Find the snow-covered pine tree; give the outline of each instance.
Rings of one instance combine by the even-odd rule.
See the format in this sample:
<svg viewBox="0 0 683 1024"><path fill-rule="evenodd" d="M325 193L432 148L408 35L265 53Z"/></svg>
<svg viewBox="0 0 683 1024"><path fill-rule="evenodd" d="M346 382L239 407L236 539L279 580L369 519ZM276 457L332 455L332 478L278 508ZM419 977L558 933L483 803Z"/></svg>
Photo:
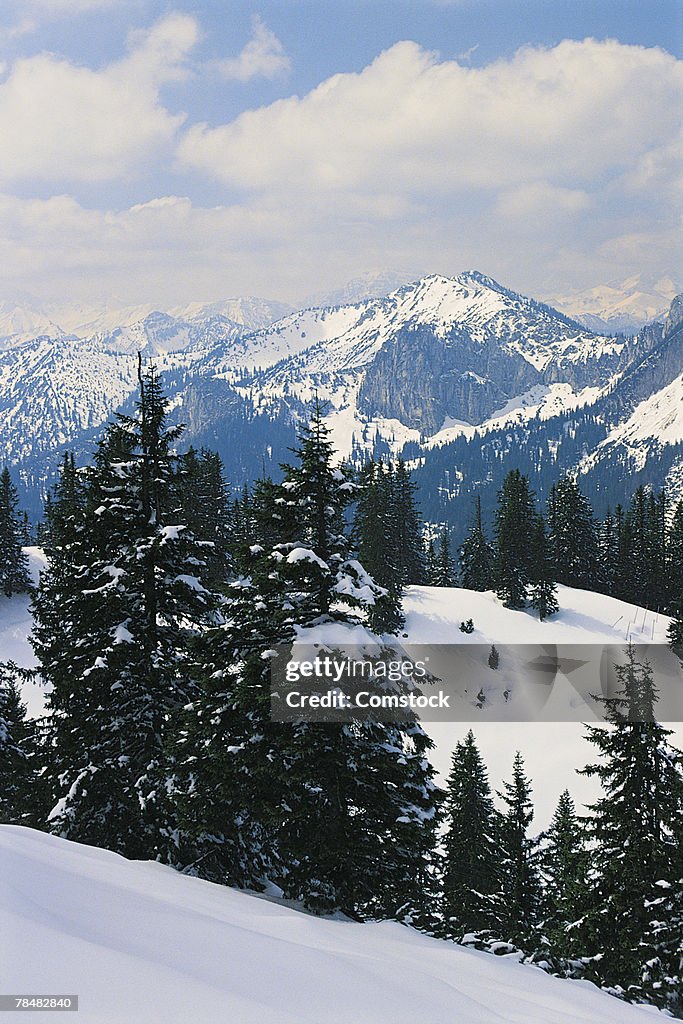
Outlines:
<svg viewBox="0 0 683 1024"><path fill-rule="evenodd" d="M548 534L551 560L555 579L562 584L583 589L592 589L595 585L598 556L596 529L592 509L588 500L582 493L576 480L570 477L565 477L552 487L547 508Z"/></svg>
<svg viewBox="0 0 683 1024"><path fill-rule="evenodd" d="M446 790L445 819L447 830L443 840L442 927L444 936L459 939L470 932L487 938L501 916L498 898L500 879L498 840L500 814L495 809L488 781L487 770L477 746L474 733L470 730L463 741L456 744Z"/></svg>
<svg viewBox="0 0 683 1024"><path fill-rule="evenodd" d="M493 585L493 548L486 538L482 523L481 500L478 495L476 500L474 521L461 547L460 554L460 580L463 588L478 591L485 591L491 589Z"/></svg>
<svg viewBox="0 0 683 1024"><path fill-rule="evenodd" d="M678 652L683 661L683 501L679 501L675 509L669 527L667 539L665 580L667 584L667 613L672 616L673 621L670 625L668 635L670 643Z"/></svg>
<svg viewBox="0 0 683 1024"><path fill-rule="evenodd" d="M626 664L615 667L621 688L615 697L602 698L609 726L588 726L587 738L597 749L599 760L580 771L599 780L604 794L590 807L591 815L585 819L591 844L591 866L586 910L577 929L584 953L593 958L591 965L595 980L637 1001L647 999L680 1011L683 884L683 755L669 744L670 731L656 721L657 694L650 665L637 659L635 647L628 646Z"/></svg>
<svg viewBox="0 0 683 1024"><path fill-rule="evenodd" d="M531 785L526 773L521 752L516 752L511 781L505 782L499 795L506 807L501 826L500 835L501 909L498 925L506 937L523 949L533 944L541 908L541 889L538 862L538 839L531 837L528 831L534 816Z"/></svg>
<svg viewBox="0 0 683 1024"><path fill-rule="evenodd" d="M198 452L192 447L178 459L177 484L183 520L202 550L202 578L208 589L216 590L226 582L230 571L230 557L229 553L230 531L229 501L227 485L225 481L222 460L217 453L204 449Z"/></svg>
<svg viewBox="0 0 683 1024"><path fill-rule="evenodd" d="M25 538L25 527L24 520L18 509L18 495L10 474L9 470L6 466L0 475L0 591L8 598L14 594L28 592L32 586L28 565L28 559L23 549Z"/></svg>
<svg viewBox="0 0 683 1024"><path fill-rule="evenodd" d="M557 588L554 577L554 568L548 539L543 518L539 514L532 536L532 549L533 559L530 583L530 603L538 612L541 621L555 614L559 609L557 598Z"/></svg>
<svg viewBox="0 0 683 1024"><path fill-rule="evenodd" d="M572 955L577 951L571 926L582 914L587 869L589 865L589 856L586 846L585 831L576 813L575 805L569 791L565 789L561 794L549 828L543 835L540 862L543 885L542 915L542 931L549 941L551 955L563 957Z"/></svg>
<svg viewBox="0 0 683 1024"><path fill-rule="evenodd" d="M506 608L523 609L526 604L528 586L533 576L533 541L537 529L538 515L535 508L533 493L530 489L528 478L515 469L508 472L498 496L498 505L495 518L494 571L495 590Z"/></svg>
<svg viewBox="0 0 683 1024"><path fill-rule="evenodd" d="M270 718L270 663L275 647L296 640L324 643L325 626L349 627L349 639L357 635L383 646L362 628L382 590L351 555L343 512L357 492L347 469L334 465L332 448L317 404L311 426L303 431L295 465L284 467L284 483L257 486L251 499L254 534L243 576L231 583L222 612L225 624L209 632L198 648L206 679L190 710L178 746L178 790L181 809L180 832L187 840L188 868L204 876L241 885L258 885L266 876L312 909L411 916L424 911L423 893L434 836L437 794L426 756L431 743L418 725L393 726L360 721L353 724L277 723Z"/></svg>
<svg viewBox="0 0 683 1024"><path fill-rule="evenodd" d="M39 809L39 802L36 791L37 771L35 756L37 739L35 723L27 718L25 705L21 699L19 683L22 672L13 662L0 663L0 780L0 823L34 825Z"/></svg>
<svg viewBox="0 0 683 1024"><path fill-rule="evenodd" d="M140 369L140 396L135 416L121 417L105 431L92 467L79 475L69 460L51 511L47 567L36 596L34 642L42 677L51 685L48 700L51 747L48 769L54 799L49 828L65 837L119 850L127 856L173 858L170 816L166 803L167 759L165 746L169 720L195 690L188 671L191 644L201 624L209 618L214 603L199 579L204 554L181 519L173 445L181 432L166 427L166 405L155 369L151 366L144 374Z"/></svg>
<svg viewBox="0 0 683 1024"><path fill-rule="evenodd" d="M424 874L434 839L437 793L426 756L432 744L417 722L394 726L365 719L346 726L304 722L294 726L284 754L286 802L290 809L282 823L278 843L288 869L280 883L288 894L319 910L341 909L352 914L408 915L420 910ZM295 635L304 643L308 633L322 641L325 624L362 625L379 594L377 585L351 553L344 528L344 510L355 491L347 471L334 465L333 448L317 402L310 426L302 432L296 465L284 467L283 491L287 501L286 514L293 539L272 552L282 582L287 612L283 622L283 641Z"/></svg>

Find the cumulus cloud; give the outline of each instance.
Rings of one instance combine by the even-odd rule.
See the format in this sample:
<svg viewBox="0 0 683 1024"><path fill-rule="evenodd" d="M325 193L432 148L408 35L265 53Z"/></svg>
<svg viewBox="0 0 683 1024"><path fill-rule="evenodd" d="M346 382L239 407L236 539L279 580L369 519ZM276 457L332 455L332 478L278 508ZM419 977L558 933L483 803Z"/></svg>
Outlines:
<svg viewBox="0 0 683 1024"><path fill-rule="evenodd" d="M683 87L683 64L661 50L588 39L582 42L564 41L552 49L524 48L511 57L476 69L441 60L410 41L394 45L360 73L335 75L301 98L295 96L254 111L247 111L228 124L213 128L198 123L188 130L178 151L181 162L226 183L251 190L273 188L296 177L306 188L361 189L393 188L413 192L449 194L465 189L509 188L538 179L569 189L624 170L633 160L666 144L680 129L680 104Z"/></svg>
<svg viewBox="0 0 683 1024"><path fill-rule="evenodd" d="M194 17L173 13L161 19L148 30L131 35L129 52L124 58L98 70L78 65L48 52L17 60L0 86L0 183L23 179L100 182L126 175L170 144L184 120L183 114L171 114L160 101L160 87L185 76L185 59L199 38L199 29Z"/></svg>
<svg viewBox="0 0 683 1024"><path fill-rule="evenodd" d="M238 292L264 294L294 302L308 294L330 289L370 267L400 266L408 271L453 273L476 266L517 290L540 296L639 273L661 276L680 266L681 231L671 228L679 183L681 63L662 50L592 40L566 41L552 48L524 48L510 58L477 68L441 58L409 41L395 45L358 73L334 75L307 94L244 112L228 124L182 126L182 115L171 113L159 99L163 84L187 75L188 57L200 34L195 20L172 14L145 32L132 35L126 57L96 72L46 54L16 63L0 86L0 181L31 176L60 181L101 182L137 170L147 159L144 202L94 200L109 209L91 209L74 198L28 199L0 196L0 293L20 284L52 298L61 291L90 300L115 292L130 301L171 305ZM171 151L185 179L168 177Z"/></svg>
<svg viewBox="0 0 683 1024"><path fill-rule="evenodd" d="M258 15L254 15L252 22L252 37L238 56L219 62L218 69L225 79L246 82L258 77L273 78L289 70L291 63L280 40L265 24Z"/></svg>

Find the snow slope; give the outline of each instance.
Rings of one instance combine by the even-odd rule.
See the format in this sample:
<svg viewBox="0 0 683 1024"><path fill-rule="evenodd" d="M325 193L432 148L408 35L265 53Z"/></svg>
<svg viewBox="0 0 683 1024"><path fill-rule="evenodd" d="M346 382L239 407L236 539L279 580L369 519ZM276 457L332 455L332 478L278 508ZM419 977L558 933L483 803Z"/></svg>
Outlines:
<svg viewBox="0 0 683 1024"><path fill-rule="evenodd" d="M20 827L0 826L0 974L3 992L78 994L80 1024L406 1024L416 1021L443 1024L635 1024L654 1012L623 1004L588 983L555 979L534 968L423 936L395 923L365 923L315 918L272 901L181 875L156 863L132 862L112 853L72 843ZM53 1020L53 1014L36 1011L30 1017L37 1024Z"/></svg>
<svg viewBox="0 0 683 1024"><path fill-rule="evenodd" d="M13 661L19 666L26 668L35 668L36 660L29 639L33 624L30 608L30 595L21 593L9 599L0 593L0 661ZM44 711L44 691L39 683L24 683L22 695L31 717L39 717ZM39 573L47 561L41 549L34 547L25 549L29 557L30 569L34 582L37 582Z"/></svg>

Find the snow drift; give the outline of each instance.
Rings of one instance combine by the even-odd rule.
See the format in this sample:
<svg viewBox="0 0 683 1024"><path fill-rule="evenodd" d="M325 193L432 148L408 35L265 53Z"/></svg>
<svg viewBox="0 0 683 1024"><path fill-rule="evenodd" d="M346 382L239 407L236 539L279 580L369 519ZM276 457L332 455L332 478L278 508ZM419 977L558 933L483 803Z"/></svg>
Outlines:
<svg viewBox="0 0 683 1024"><path fill-rule="evenodd" d="M645 1008L625 1005L586 982L558 980L508 957L498 958L424 936L396 923L356 923L341 919L318 919L270 900L184 876L156 863L128 861L118 855L15 826L0 826L0 988L4 993L79 994L79 1024L310 1024L407 1024L418 1020L436 1024L622 1024L644 1020ZM35 1011L31 1022L55 1021L52 1013Z"/></svg>

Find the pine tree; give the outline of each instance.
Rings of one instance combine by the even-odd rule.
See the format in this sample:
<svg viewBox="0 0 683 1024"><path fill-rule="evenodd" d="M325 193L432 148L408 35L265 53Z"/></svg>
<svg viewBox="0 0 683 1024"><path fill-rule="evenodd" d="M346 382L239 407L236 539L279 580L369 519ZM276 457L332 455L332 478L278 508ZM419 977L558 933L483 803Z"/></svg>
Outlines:
<svg viewBox="0 0 683 1024"><path fill-rule="evenodd" d="M460 551L460 580L463 588L478 591L487 591L493 587L493 550L486 538L482 524L481 499L477 495L474 521Z"/></svg>
<svg viewBox="0 0 683 1024"><path fill-rule="evenodd" d="M118 416L100 441L93 466L80 475L68 457L50 515L48 561L34 604L36 622L33 641L43 677L51 687L48 698L51 750L47 774L53 793L50 829L68 838L116 849L127 855L173 859L172 816L166 802L168 724L175 712L191 698L195 686L187 670L192 642L201 624L210 620L213 600L202 584L203 552L182 520L175 457L172 448L181 431L166 427L166 403L154 368L140 374L140 396L135 417Z"/></svg>
<svg viewBox="0 0 683 1024"><path fill-rule="evenodd" d="M585 953L594 958L593 969L597 982L616 988L632 999L651 998L659 1004L680 1008L683 872L683 756L668 743L671 731L657 723L655 715L657 694L650 665L637 660L634 647L628 646L626 664L615 667L621 688L614 697L602 698L609 727L589 726L587 738L598 750L599 761L582 769L582 774L598 777L604 793L589 809L593 813L586 820L592 847L587 910L581 922L580 935Z"/></svg>
<svg viewBox="0 0 683 1024"><path fill-rule="evenodd" d="M28 592L32 587L28 564L28 559L22 548L25 541L25 522L18 508L18 495L10 475L9 470L6 466L0 476L0 588L7 598L14 594Z"/></svg>
<svg viewBox="0 0 683 1024"><path fill-rule="evenodd" d="M538 868L538 841L527 834L534 815L531 799L532 792L530 782L525 772L522 755L517 752L514 758L512 780L504 783L504 789L499 795L507 807L501 827L501 854L502 906L500 924L510 939L523 948L532 943L540 912L541 889Z"/></svg>
<svg viewBox="0 0 683 1024"><path fill-rule="evenodd" d="M455 580L455 571L450 548L450 536L448 528L444 527L441 534L439 549L436 555L433 570L431 585L445 588L454 586Z"/></svg>
<svg viewBox="0 0 683 1024"><path fill-rule="evenodd" d="M477 747L474 733L470 730L464 740L456 744L446 791L445 818L447 829L444 839L443 900L444 935L459 939L466 933L482 933L494 928L499 914L497 899L499 882L498 839L498 814L494 807L485 766Z"/></svg>
<svg viewBox="0 0 683 1024"><path fill-rule="evenodd" d="M21 699L19 682L22 672L13 662L0 663L0 777L2 781L0 788L0 824L34 824L38 802L36 789L37 775L35 760L37 735L34 723L27 719L26 708Z"/></svg>
<svg viewBox="0 0 683 1024"><path fill-rule="evenodd" d="M605 517L597 526L596 533L598 560L595 583L596 588L601 592L612 596L616 595L619 554L619 540L617 520L608 507Z"/></svg>
<svg viewBox="0 0 683 1024"><path fill-rule="evenodd" d="M424 909L423 893L434 836L437 796L426 754L432 744L417 724L387 725L371 720L348 724L311 722L279 723L270 721L270 661L278 643L316 643L328 625L357 636L382 591L351 551L343 513L357 491L347 469L335 466L327 429L317 407L310 427L303 430L294 465L283 467L284 478L273 501L254 505L258 536L271 531L258 522L260 513L276 527L274 545L252 544L250 572L232 583L223 612L226 622L206 641L213 646L209 658L201 656L209 679L193 705L185 746L187 757L178 756L181 803L185 816L181 823L197 853L190 862L209 877L226 876L238 884L251 884L266 873L291 897L320 912L341 909L357 917L371 913L405 917Z"/></svg>
<svg viewBox="0 0 683 1024"><path fill-rule="evenodd" d="M438 577L439 569L438 570L437 554L433 538L430 538L426 546L425 559L427 585L432 586L437 586L435 581Z"/></svg>
<svg viewBox="0 0 683 1024"><path fill-rule="evenodd" d="M356 507L354 516L353 537L357 547L360 561L372 577L387 593L379 597L369 613L369 621L372 629L379 633L397 633L405 620L401 610L401 601L405 574L395 543L398 524L398 513L394 498L394 477L390 467L386 471L382 463L370 461L360 473Z"/></svg>
<svg viewBox="0 0 683 1024"><path fill-rule="evenodd" d="M565 585L582 589L594 588L598 559L598 545L592 509L587 499L581 492L575 479L566 477L553 486L548 503L548 523L550 554L555 580Z"/></svg>
<svg viewBox="0 0 683 1024"><path fill-rule="evenodd" d="M538 517L535 509L533 493L530 489L528 478L522 475L519 470L512 470L507 474L498 497L498 506L495 519L494 574L496 592L507 608L524 609L527 598L527 588L533 576L533 541L536 534Z"/></svg>
<svg viewBox="0 0 683 1024"><path fill-rule="evenodd" d="M561 794L548 831L544 834L540 862L543 881L543 930L549 939L551 952L562 956L571 955L575 950L570 926L579 918L583 908L583 897L589 858L585 843L585 832L577 816L574 803L567 789Z"/></svg>
<svg viewBox="0 0 683 1024"><path fill-rule="evenodd" d="M391 489L396 523L396 531L393 541L401 583L403 587L422 584L425 580L425 566L420 517L415 495L418 485L413 481L404 460L399 459L394 470Z"/></svg>
<svg viewBox="0 0 683 1024"><path fill-rule="evenodd" d="M228 489L224 479L223 464L218 454L204 449L200 453L191 448L179 457L177 471L178 500L184 522L202 551L202 577L207 587L215 590L225 583L230 571L230 523Z"/></svg>
<svg viewBox="0 0 683 1024"><path fill-rule="evenodd" d="M533 567L531 571L531 579L530 600L531 604L538 612L540 621L555 614L559 609L556 593L557 588L554 579L554 570L549 542L545 530L545 525L542 517L538 516L532 539Z"/></svg>

